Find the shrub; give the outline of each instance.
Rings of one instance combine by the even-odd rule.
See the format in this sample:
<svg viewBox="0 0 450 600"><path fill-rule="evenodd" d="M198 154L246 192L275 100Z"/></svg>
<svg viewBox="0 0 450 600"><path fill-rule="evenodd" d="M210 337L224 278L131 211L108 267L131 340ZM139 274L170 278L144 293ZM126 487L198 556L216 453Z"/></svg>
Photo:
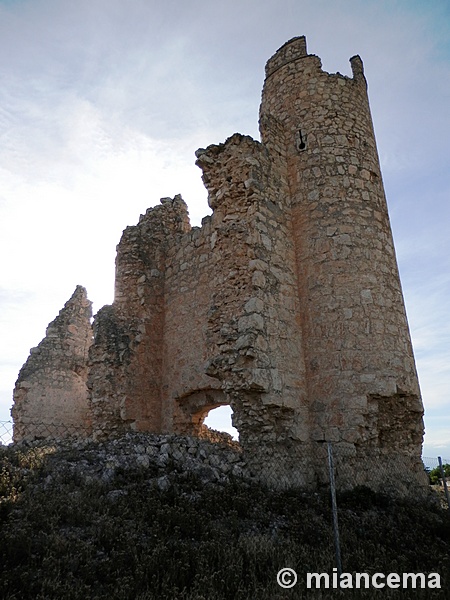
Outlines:
<svg viewBox="0 0 450 600"><path fill-rule="evenodd" d="M433 485L437 485L442 477L441 471L439 466L437 466L429 472L430 483ZM443 469L445 478L450 477L450 464L446 463L447 464L443 464Z"/></svg>

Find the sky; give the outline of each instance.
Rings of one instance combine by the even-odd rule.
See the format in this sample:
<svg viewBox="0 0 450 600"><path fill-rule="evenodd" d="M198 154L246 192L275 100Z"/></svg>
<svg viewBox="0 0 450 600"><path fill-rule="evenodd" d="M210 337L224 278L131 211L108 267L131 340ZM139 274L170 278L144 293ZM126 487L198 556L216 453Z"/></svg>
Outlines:
<svg viewBox="0 0 450 600"><path fill-rule="evenodd" d="M188 204L192 225L200 225L201 218L210 212L194 153L198 148L222 142L236 131L259 139L258 116L265 63L286 40L306 34L309 52L321 57L324 70L351 76L349 58L358 53L363 60L402 284L425 408L425 456L450 458L450 37L450 4L449 0L226 0L0 0L0 420L8 421L15 379L31 348L41 341L47 328L79 283L87 288L95 312L113 300L115 249L125 226L136 224L141 214L165 197L181 193Z"/></svg>

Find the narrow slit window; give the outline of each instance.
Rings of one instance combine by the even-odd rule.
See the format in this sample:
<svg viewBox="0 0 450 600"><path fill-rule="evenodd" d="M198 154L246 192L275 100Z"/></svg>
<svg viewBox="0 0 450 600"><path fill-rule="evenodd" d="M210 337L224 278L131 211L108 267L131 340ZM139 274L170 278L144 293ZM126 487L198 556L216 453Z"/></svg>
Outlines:
<svg viewBox="0 0 450 600"><path fill-rule="evenodd" d="M300 129L299 128L297 135L297 148L300 152L306 149L306 141L307 137L305 133Z"/></svg>

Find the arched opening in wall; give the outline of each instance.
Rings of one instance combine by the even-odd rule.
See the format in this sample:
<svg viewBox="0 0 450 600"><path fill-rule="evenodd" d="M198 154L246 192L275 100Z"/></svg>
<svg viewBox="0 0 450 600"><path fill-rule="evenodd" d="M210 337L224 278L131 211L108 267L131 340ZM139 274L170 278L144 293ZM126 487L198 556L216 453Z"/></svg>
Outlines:
<svg viewBox="0 0 450 600"><path fill-rule="evenodd" d="M232 410L226 395L221 389L202 389L190 393L178 399L178 404L179 410L174 424L174 428L177 433L192 435L215 442L227 442L238 441L239 434L232 424Z"/></svg>
<svg viewBox="0 0 450 600"><path fill-rule="evenodd" d="M230 405L222 405L210 410L209 411L204 419L203 424L207 426L210 429L229 434L235 441L239 441L239 433L232 423L232 410Z"/></svg>

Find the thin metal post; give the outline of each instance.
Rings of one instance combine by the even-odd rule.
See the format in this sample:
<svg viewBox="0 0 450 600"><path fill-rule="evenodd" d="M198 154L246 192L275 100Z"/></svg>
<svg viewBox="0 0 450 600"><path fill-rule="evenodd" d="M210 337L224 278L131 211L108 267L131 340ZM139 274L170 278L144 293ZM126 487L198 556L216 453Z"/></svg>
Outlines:
<svg viewBox="0 0 450 600"><path fill-rule="evenodd" d="M336 495L335 483L334 468L332 447L331 442L327 442L328 454L329 472L332 507L334 537L337 574L339 579L342 572L341 552L339 532L337 508Z"/></svg>
<svg viewBox="0 0 450 600"><path fill-rule="evenodd" d="M450 501L449 492L445 475L444 468L443 470L442 458L439 456L438 458L441 475L443 482L445 492L447 501L449 507L450 509Z"/></svg>

